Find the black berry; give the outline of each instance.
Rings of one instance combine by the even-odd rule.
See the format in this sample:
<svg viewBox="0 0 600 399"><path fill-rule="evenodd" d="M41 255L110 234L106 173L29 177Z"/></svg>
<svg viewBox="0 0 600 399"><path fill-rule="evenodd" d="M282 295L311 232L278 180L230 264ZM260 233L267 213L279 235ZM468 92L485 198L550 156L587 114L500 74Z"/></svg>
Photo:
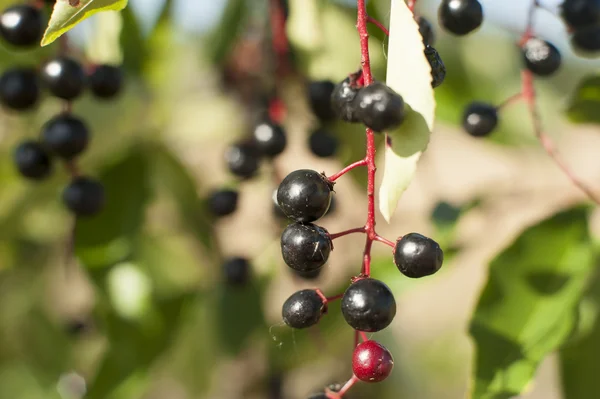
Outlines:
<svg viewBox="0 0 600 399"><path fill-rule="evenodd" d="M309 83L308 88L309 103L314 114L322 121L329 121L335 118L336 114L333 109L331 101L331 97L335 87L334 83L325 79L324 81L314 81Z"/></svg>
<svg viewBox="0 0 600 399"><path fill-rule="evenodd" d="M253 138L257 148L263 156L274 157L282 153L286 147L287 143L287 139L286 134L282 126L269 121L265 121L255 126L253 132Z"/></svg>
<svg viewBox="0 0 600 399"><path fill-rule="evenodd" d="M247 283L250 277L250 272L251 268L250 263L246 258L238 257L233 257L225 260L222 267L223 269L223 273L226 283L233 286L239 286L243 285Z"/></svg>
<svg viewBox="0 0 600 399"><path fill-rule="evenodd" d="M40 144L34 141L25 141L17 147L14 153L14 158L18 171L25 177L36 180L40 180L49 176L52 171L52 164L50 156Z"/></svg>
<svg viewBox="0 0 600 399"><path fill-rule="evenodd" d="M253 177L259 169L260 163L260 153L254 144L249 142L241 142L230 146L225 153L225 159L228 167L231 173L241 178L245 179Z"/></svg>
<svg viewBox="0 0 600 399"><path fill-rule="evenodd" d="M342 313L347 323L356 330L368 332L376 332L381 330L388 326L392 321L396 312L396 305L394 297L388 286L384 283L378 280L370 278L364 278L353 283L346 291L342 299Z"/></svg>
<svg viewBox="0 0 600 399"><path fill-rule="evenodd" d="M335 196L332 196L329 208L324 217L329 216L333 214L335 214L337 207L337 200Z"/></svg>
<svg viewBox="0 0 600 399"><path fill-rule="evenodd" d="M15 68L5 71L0 78L0 100L3 106L15 110L24 110L32 108L37 103L40 93L40 87L38 78L35 70L27 68Z"/></svg>
<svg viewBox="0 0 600 399"><path fill-rule="evenodd" d="M427 19L420 15L416 20L418 24L419 30L423 40L423 44L426 46L432 46L435 40L435 34L433 28L431 24Z"/></svg>
<svg viewBox="0 0 600 399"><path fill-rule="evenodd" d="M357 118L368 127L377 132L394 129L401 124L404 118L404 102L402 97L385 84L381 82L374 82L371 84L361 89L355 99L357 108L356 113Z"/></svg>
<svg viewBox="0 0 600 399"><path fill-rule="evenodd" d="M100 212L104 205L105 201L105 194L103 185L99 182L93 179L86 177L77 177L67 186L63 192L63 201L69 210L70 209L76 216L92 216Z"/></svg>
<svg viewBox="0 0 600 399"><path fill-rule="evenodd" d="M572 46L577 50L584 53L595 53L600 52L600 23L598 25L577 29L572 36L571 41Z"/></svg>
<svg viewBox="0 0 600 399"><path fill-rule="evenodd" d="M44 64L41 71L41 78L44 84L54 96L67 100L72 100L79 96L84 90L86 82L86 78L84 70L81 64L76 60L66 57L57 57Z"/></svg>
<svg viewBox="0 0 600 399"><path fill-rule="evenodd" d="M408 277L413 278L418 278L434 274L441 268L443 261L443 252L439 245L434 240L417 233L411 233L406 235L397 241L394 250L394 262L399 270Z"/></svg>
<svg viewBox="0 0 600 399"><path fill-rule="evenodd" d="M568 26L569 26L577 30L581 28L588 27L600 24L600 0L564 0L561 6L561 15Z"/></svg>
<svg viewBox="0 0 600 399"><path fill-rule="evenodd" d="M327 231L322 227L311 224L294 223L287 226L282 233L281 240L281 249L283 258L286 264L291 268L297 271L304 272L310 272L321 268L327 261L332 249L332 243Z"/></svg>
<svg viewBox="0 0 600 399"><path fill-rule="evenodd" d="M391 374L394 364L393 358L389 350L379 343L373 340L369 340L361 343L354 349L352 361L352 367L354 375L360 380L366 382L379 382L384 380Z"/></svg>
<svg viewBox="0 0 600 399"><path fill-rule="evenodd" d="M552 44L546 41L536 38L531 38L522 46L522 52L523 60L527 68L533 73L539 76L549 76L558 70L561 64L561 55L557 48Z"/></svg>
<svg viewBox="0 0 600 399"><path fill-rule="evenodd" d="M298 277L304 280L308 280L310 281L319 278L324 268L320 268L318 269L304 272L291 269L292 273Z"/></svg>
<svg viewBox="0 0 600 399"><path fill-rule="evenodd" d="M315 156L323 158L334 156L336 152L339 144L337 138L333 135L322 129L318 129L311 134L309 138L309 147L311 151Z"/></svg>
<svg viewBox="0 0 600 399"><path fill-rule="evenodd" d="M63 114L55 117L46 123L43 128L42 135L42 140L44 144L50 151L63 158L70 159L80 154L87 148L89 141L89 132L87 127L82 120L68 114Z"/></svg>
<svg viewBox="0 0 600 399"><path fill-rule="evenodd" d="M447 31L456 35L465 35L477 29L483 23L483 12L482 7L478 0L443 0L439 7L438 14L439 24Z"/></svg>
<svg viewBox="0 0 600 399"><path fill-rule="evenodd" d="M92 92L96 97L104 99L109 99L118 95L122 89L123 81L123 74L122 69L118 66L103 64L95 67L89 78L89 85Z"/></svg>
<svg viewBox="0 0 600 399"><path fill-rule="evenodd" d="M35 7L30 5L17 5L6 8L0 15L0 34L5 41L15 46L22 47L30 47L38 44L42 36L44 29L44 23L41 11Z"/></svg>
<svg viewBox="0 0 600 399"><path fill-rule="evenodd" d="M321 316L325 309L323 299L319 296L315 290L306 289L297 292L291 295L284 303L282 309L282 316L285 323L292 328L300 329L309 327L317 324Z"/></svg>
<svg viewBox="0 0 600 399"><path fill-rule="evenodd" d="M443 82L445 78L446 73L446 69L444 64L439 54L436 49L428 45L425 48L424 53L431 67L431 73L432 79L431 84L433 88L440 86Z"/></svg>
<svg viewBox="0 0 600 399"><path fill-rule="evenodd" d="M299 222L311 222L321 218L327 211L331 203L333 185L324 175L312 170L302 169L292 172L286 176L279 186L277 193L277 202L284 213L289 217Z"/></svg>
<svg viewBox="0 0 600 399"><path fill-rule="evenodd" d="M335 113L336 113L338 117L344 121L354 123L359 121L356 114L356 108L355 99L360 88L349 77L344 80L335 86L334 90L331 97L331 104Z"/></svg>
<svg viewBox="0 0 600 399"><path fill-rule="evenodd" d="M228 189L223 189L221 190L213 191L210 195L208 201L208 206L209 210L214 216L221 217L229 215L235 212L237 208L238 200L239 195L237 191Z"/></svg>
<svg viewBox="0 0 600 399"><path fill-rule="evenodd" d="M496 127L498 123L498 113L496 107L490 104L478 102L470 103L463 114L463 127L467 133L475 137L483 137L489 135Z"/></svg>

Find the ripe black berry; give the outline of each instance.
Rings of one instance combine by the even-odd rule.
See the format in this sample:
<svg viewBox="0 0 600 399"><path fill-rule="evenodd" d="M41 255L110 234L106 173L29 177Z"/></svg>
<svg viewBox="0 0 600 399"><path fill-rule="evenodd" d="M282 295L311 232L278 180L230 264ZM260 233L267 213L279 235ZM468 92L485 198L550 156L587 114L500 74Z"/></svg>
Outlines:
<svg viewBox="0 0 600 399"><path fill-rule="evenodd" d="M463 127L467 133L475 137L483 137L489 135L494 130L498 123L498 113L496 107L486 103L474 102L469 104L463 115Z"/></svg>
<svg viewBox="0 0 600 399"><path fill-rule="evenodd" d="M316 220L323 216L328 210L331 201L333 184L323 175L315 171L311 170L302 169L292 172L286 176L279 186L277 193L277 201L283 212L289 217L299 222L311 222Z"/></svg>
<svg viewBox="0 0 600 399"><path fill-rule="evenodd" d="M26 47L37 45L41 39L44 29L44 23L41 11L33 6L29 5L16 5L6 8L0 15L0 35L9 43L15 46Z"/></svg>
<svg viewBox="0 0 600 399"><path fill-rule="evenodd" d="M552 74L558 70L561 64L561 55L557 48L552 44L546 41L536 38L531 38L522 46L522 52L523 60L527 68L533 73L539 76L547 76Z"/></svg>
<svg viewBox="0 0 600 399"><path fill-rule="evenodd" d="M309 138L309 147L312 153L318 157L324 158L333 156L336 152L338 147L338 139L333 135L322 129L318 129L311 134Z"/></svg>
<svg viewBox="0 0 600 399"><path fill-rule="evenodd" d="M287 226L282 233L281 240L281 248L283 259L288 266L297 271L304 272L310 272L321 268L327 261L332 248L332 243L327 231L323 228L310 223L306 224L298 223L294 223Z"/></svg>
<svg viewBox="0 0 600 399"><path fill-rule="evenodd" d="M581 28L588 27L600 24L600 0L564 0L561 6L561 15L566 23L568 25L576 30Z"/></svg>
<svg viewBox="0 0 600 399"><path fill-rule="evenodd" d="M347 323L356 330L370 332L376 332L381 330L388 326L392 321L396 312L396 305L394 297L388 286L382 282L378 280L370 278L364 278L355 282L348 288L344 294L341 307L343 315Z"/></svg>
<svg viewBox="0 0 600 399"><path fill-rule="evenodd" d="M67 207L77 216L92 216L100 212L104 205L105 201L105 194L103 185L99 182L93 179L86 177L77 177L67 186L63 192L63 201Z"/></svg>
<svg viewBox="0 0 600 399"><path fill-rule="evenodd" d="M253 137L256 147L262 155L269 157L274 157L283 152L287 144L287 138L284 129L279 125L269 121L265 121L256 125L253 131Z"/></svg>
<svg viewBox="0 0 600 399"><path fill-rule="evenodd" d="M15 68L5 71L0 78L0 102L6 107L15 110L25 110L31 108L36 104L40 94L40 87L38 78L35 70L27 68Z"/></svg>
<svg viewBox="0 0 600 399"><path fill-rule="evenodd" d="M483 11L481 5L478 0L443 0L439 7L438 14L439 24L446 30L456 35L465 35L473 31L479 27L483 21Z"/></svg>
<svg viewBox="0 0 600 399"><path fill-rule="evenodd" d="M87 127L82 120L68 114L63 114L55 117L47 122L44 126L42 132L42 140L44 144L50 151L63 158L70 159L78 155L86 149L89 142L89 132Z"/></svg>
<svg viewBox="0 0 600 399"><path fill-rule="evenodd" d="M221 217L229 215L233 213L237 209L238 199L239 195L237 191L228 189L223 189L221 190L213 191L210 195L208 201L208 206L209 210L214 216Z"/></svg>
<svg viewBox="0 0 600 399"><path fill-rule="evenodd" d="M335 118L336 115L331 102L331 97L335 87L334 83L325 79L324 81L314 81L309 83L308 88L309 103L314 114L322 121L329 121Z"/></svg>
<svg viewBox="0 0 600 399"><path fill-rule="evenodd" d="M73 59L66 57L57 57L44 64L41 71L41 78L44 84L54 96L67 100L71 100L77 97L83 92L86 81L85 73L81 64Z"/></svg>
<svg viewBox="0 0 600 399"><path fill-rule="evenodd" d="M432 79L431 84L433 88L440 86L443 82L445 78L446 73L446 69L444 64L439 54L436 49L428 45L425 48L424 53L431 67L431 73Z"/></svg>
<svg viewBox="0 0 600 399"><path fill-rule="evenodd" d="M228 167L231 173L241 178L245 179L253 177L259 169L260 163L260 153L254 144L249 142L241 142L230 146L225 153L225 159Z"/></svg>
<svg viewBox="0 0 600 399"><path fill-rule="evenodd" d="M285 323L292 328L300 329L309 327L317 324L321 316L325 309L325 306L322 299L315 290L307 289L292 294L284 303L282 309L282 316Z"/></svg>
<svg viewBox="0 0 600 399"><path fill-rule="evenodd" d="M439 245L434 240L417 233L411 233L406 235L397 241L394 250L394 262L399 270L408 277L413 278L418 278L434 274L441 268L443 261L443 252Z"/></svg>
<svg viewBox="0 0 600 399"><path fill-rule="evenodd" d="M39 143L32 141L25 141L17 147L14 153L14 160L20 173L25 177L36 180L40 180L49 176L52 171L52 164L50 156L46 151Z"/></svg>
<svg viewBox="0 0 600 399"><path fill-rule="evenodd" d="M294 274L302 279L307 280L314 280L320 277L321 274L324 268L320 268L315 270L305 272L293 270L294 269L290 269Z"/></svg>
<svg viewBox="0 0 600 399"><path fill-rule="evenodd" d="M421 35L423 40L423 44L427 47L428 46L432 46L435 40L435 34L433 28L431 24L427 19L422 16L417 17L417 22L419 27L419 31Z"/></svg>
<svg viewBox="0 0 600 399"><path fill-rule="evenodd" d="M356 108L355 99L358 93L359 89L351 80L349 77L344 80L335 86L334 90L331 97L331 104L334 111L340 119L350 123L360 122L356 114Z"/></svg>
<svg viewBox="0 0 600 399"><path fill-rule="evenodd" d="M223 270L223 274L225 278L226 283L233 286L239 286L243 285L249 281L250 275L250 269L251 269L249 261L245 258L239 257L231 257L233 258L226 259L222 266Z"/></svg>
<svg viewBox="0 0 600 399"><path fill-rule="evenodd" d="M575 30L575 31L571 39L571 43L574 48L584 53L591 53L600 52L600 24L597 25L583 28Z"/></svg>
<svg viewBox="0 0 600 399"><path fill-rule="evenodd" d="M120 93L123 83L123 74L122 69L118 66L103 64L95 67L89 78L89 85L92 92L97 98L108 99L114 97Z"/></svg>
<svg viewBox="0 0 600 399"><path fill-rule="evenodd" d="M382 132L386 130L390 130L400 125L404 118L404 102L402 97L385 84L381 82L373 82L372 84L361 89L355 99L357 108L356 113L357 118L368 127L377 132Z"/></svg>
<svg viewBox="0 0 600 399"><path fill-rule="evenodd" d="M357 345L353 352L352 365L354 375L360 380L366 382L380 382L387 378L391 373L394 363L391 353L384 346L377 342L372 340L368 340Z"/></svg>

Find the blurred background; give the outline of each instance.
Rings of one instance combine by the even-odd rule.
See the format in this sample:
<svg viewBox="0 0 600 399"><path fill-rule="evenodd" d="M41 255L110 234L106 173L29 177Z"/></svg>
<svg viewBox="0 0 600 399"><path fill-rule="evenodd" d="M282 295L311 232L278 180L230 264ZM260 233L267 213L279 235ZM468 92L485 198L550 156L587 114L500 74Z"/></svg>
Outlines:
<svg viewBox="0 0 600 399"><path fill-rule="evenodd" d="M48 96L35 111L19 115L0 110L0 398L80 399L305 398L331 384L350 379L353 333L334 302L317 328L294 332L281 322L281 303L297 289L319 286L329 297L341 293L361 267L363 236L339 238L323 273L314 281L293 276L280 258L279 235L285 223L274 214L271 196L281 177L300 167L331 173L364 156L364 129L340 122L325 126L340 142L335 157L317 158L308 150L308 135L319 126L308 106L305 85L310 80L329 79L337 83L360 67L353 1L291 0L287 31L291 47L293 72L275 82L269 37L268 2L260 0L132 0L119 17L94 16L68 34L74 56L84 59L118 53L126 72L126 90L117 101L100 102L87 95L74 104L74 113L86 120L94 134L90 150L81 158L81 169L105 183L108 204L101 216L75 222L59 200L69 175L58 167L52 178L38 185L23 180L14 169L11 152L22 139L37 137L43 123L62 109L59 101ZM374 246L373 275L392 287L399 308L392 326L374 336L394 353L396 367L391 377L381 384L357 384L347 398L455 399L468 397L472 381L484 380L506 366L506 347L493 340L471 339L473 320L495 320L500 324L523 307L529 310L515 340L523 345L521 371L509 370L499 378L527 380L524 399L598 398L598 381L585 370L597 370L598 360L585 354L600 353L594 257L585 257L586 271L571 269L573 251L593 248L600 226L597 211L572 207L589 203L540 148L524 105L517 103L502 111L500 127L488 140L470 138L459 126L464 107L474 99L498 104L520 90L521 55L515 43L525 24L528 2L481 0L486 16L482 30L461 39L444 34L436 23L437 0L421 1L416 9L434 24L437 48L447 68L446 82L436 90L438 123L415 178L389 225L378 215L378 233L392 240L414 230L438 240L446 255L443 271L422 281L408 280L396 270L388 246ZM558 46L565 60L557 75L536 81L543 125L577 175L600 191L600 126L600 61L574 55L555 0L547 0L536 15L536 33ZM241 183L228 173L223 156L227 146L246 136L275 88L286 106L285 127L290 145L276 161L263 163L258 177ZM363 225L366 213L366 175L361 170L341 178L336 185L336 207L320 223L332 233ZM510 271L540 264L555 266L575 282L563 298L557 289L534 299L513 286ZM216 221L207 211L206 198L213 189L231 187L241 192L236 214ZM229 255L250 258L253 278L243 287L226 285L220 264ZM0 69L21 65L35 66L58 50L56 45L23 53L0 48ZM479 302L480 294L495 282L489 263L507 289L502 310L495 314ZM387 39L372 27L371 54L376 79L385 80ZM369 14L388 25L390 0L369 0ZM121 35L102 52L97 44L118 23ZM499 362L473 361L475 347ZM548 342L536 338L557 330L566 331ZM504 391L488 398L512 397ZM15 0L0 0L3 9ZM521 245L508 247L518 236Z"/></svg>

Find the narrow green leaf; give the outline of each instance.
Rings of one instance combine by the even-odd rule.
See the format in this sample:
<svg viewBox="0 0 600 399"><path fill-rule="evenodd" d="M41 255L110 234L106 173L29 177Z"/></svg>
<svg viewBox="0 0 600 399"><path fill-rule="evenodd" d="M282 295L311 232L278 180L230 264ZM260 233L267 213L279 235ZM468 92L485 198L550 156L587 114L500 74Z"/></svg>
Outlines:
<svg viewBox="0 0 600 399"><path fill-rule="evenodd" d="M567 112L567 114L570 120L577 123L600 123L600 114L598 111L600 108L600 75L586 77L577 87L571 99Z"/></svg>
<svg viewBox="0 0 600 399"><path fill-rule="evenodd" d="M230 52L236 41L240 35L245 25L244 23L248 10L248 2L245 0L229 0L223 16L220 23L213 32L206 42L208 51L208 57L213 63L217 64L221 63Z"/></svg>
<svg viewBox="0 0 600 399"><path fill-rule="evenodd" d="M62 35L74 27L78 23L96 13L103 11L120 11L126 7L128 0L57 0L54 7L48 26L41 41L41 45L45 46L53 42Z"/></svg>
<svg viewBox="0 0 600 399"><path fill-rule="evenodd" d="M532 379L539 364L547 354L559 348L568 337L574 325L577 305L586 288L586 284L593 269L593 249L588 230L586 209L575 208L556 215L528 229L509 247L491 262L488 282L482 293L470 325L470 332L475 342L476 353L475 357L473 397L479 399L492 399L509 398L520 394Z"/></svg>

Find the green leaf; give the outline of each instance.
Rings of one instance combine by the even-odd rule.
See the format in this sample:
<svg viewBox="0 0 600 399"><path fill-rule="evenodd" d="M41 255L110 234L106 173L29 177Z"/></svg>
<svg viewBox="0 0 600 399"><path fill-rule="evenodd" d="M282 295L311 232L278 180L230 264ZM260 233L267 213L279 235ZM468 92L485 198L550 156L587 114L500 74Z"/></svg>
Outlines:
<svg viewBox="0 0 600 399"><path fill-rule="evenodd" d="M575 208L556 215L528 229L509 247L491 262L488 281L481 295L470 326L470 333L475 342L476 351L473 381L473 397L479 399L492 399L509 398L522 392L534 376L537 366L547 354L559 348L568 337L574 325L577 305L586 288L586 283L593 269L593 247L589 236L586 209Z"/></svg>
<svg viewBox="0 0 600 399"><path fill-rule="evenodd" d="M567 112L567 114L570 120L577 123L600 123L600 114L598 111L600 108L600 75L586 77L578 86L571 99Z"/></svg>
<svg viewBox="0 0 600 399"><path fill-rule="evenodd" d="M77 255L86 266L94 267L111 265L131 254L134 240L143 225L146 208L151 195L149 182L151 177L143 146L136 146L124 155L122 159L104 169L100 174L99 179L104 185L107 199L105 208L98 216L77 220L75 235L75 250Z"/></svg>
<svg viewBox="0 0 600 399"><path fill-rule="evenodd" d="M123 52L123 66L127 69L135 73L140 73L148 55L148 46L142 34L140 26L135 16L131 10L131 8L126 8L121 13L123 20L123 26L120 38L120 46Z"/></svg>
<svg viewBox="0 0 600 399"><path fill-rule="evenodd" d="M95 19L92 32L87 38L85 48L86 60L94 64L102 64L121 65L123 61L123 53L121 49L120 42L123 25L123 18L121 13L115 12L105 12L98 15Z"/></svg>
<svg viewBox="0 0 600 399"><path fill-rule="evenodd" d="M127 6L127 0L58 0L55 4L48 26L41 41L41 45L45 46L52 43L62 35L74 27L78 23L96 13L103 11L119 11L123 9ZM77 4L73 6L70 4Z"/></svg>
<svg viewBox="0 0 600 399"><path fill-rule="evenodd" d="M233 47L236 41L239 37L245 25L245 18L248 12L248 2L245 0L229 0L223 16L220 23L215 29L206 42L209 58L213 63L218 64L222 63Z"/></svg>

